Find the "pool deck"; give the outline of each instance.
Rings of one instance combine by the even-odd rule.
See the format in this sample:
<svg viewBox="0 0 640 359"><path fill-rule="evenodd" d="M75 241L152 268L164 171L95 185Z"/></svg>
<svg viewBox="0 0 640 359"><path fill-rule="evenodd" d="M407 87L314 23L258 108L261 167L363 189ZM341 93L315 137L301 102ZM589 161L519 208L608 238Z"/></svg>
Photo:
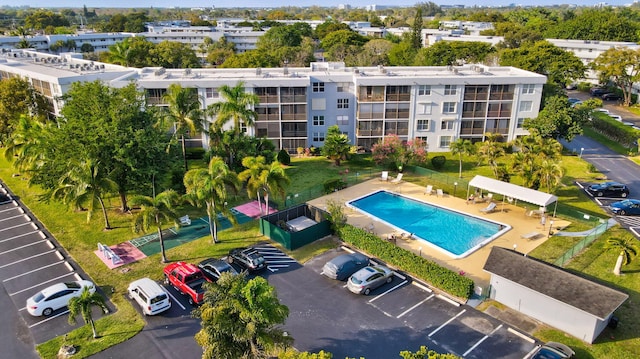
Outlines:
<svg viewBox="0 0 640 359"><path fill-rule="evenodd" d="M488 203L467 204L465 200L444 194L441 198L436 195L435 187L432 195L425 195L425 187L404 181L398 184L373 179L308 202L319 208L326 208L325 202L331 199L344 203L379 190L386 190L429 203L510 225L512 229L464 258L455 259L428 244L420 240L410 239L398 239L395 244L456 271L463 272L472 279L480 286L485 287L489 284L490 275L482 269L493 245L512 249L516 245L516 251L527 253L546 241L551 218L547 218L545 227L541 223L540 218L528 216L526 208L496 201L497 205L496 211L484 215L480 210L486 207ZM349 224L368 230L372 224L374 233L382 238L389 238L392 234L401 235L395 229L387 225L353 209L345 207ZM554 232L570 224L568 221L554 219Z"/></svg>

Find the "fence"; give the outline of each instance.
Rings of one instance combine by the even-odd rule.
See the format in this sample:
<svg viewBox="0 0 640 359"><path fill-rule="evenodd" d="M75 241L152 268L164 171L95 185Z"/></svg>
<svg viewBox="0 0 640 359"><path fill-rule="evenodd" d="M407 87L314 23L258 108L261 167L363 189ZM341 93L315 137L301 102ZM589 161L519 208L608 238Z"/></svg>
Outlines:
<svg viewBox="0 0 640 359"><path fill-rule="evenodd" d="M609 222L606 220L601 220L601 223L596 226L591 232L562 255L554 262L554 265L563 266L570 260L593 242L603 234L604 234L609 227Z"/></svg>

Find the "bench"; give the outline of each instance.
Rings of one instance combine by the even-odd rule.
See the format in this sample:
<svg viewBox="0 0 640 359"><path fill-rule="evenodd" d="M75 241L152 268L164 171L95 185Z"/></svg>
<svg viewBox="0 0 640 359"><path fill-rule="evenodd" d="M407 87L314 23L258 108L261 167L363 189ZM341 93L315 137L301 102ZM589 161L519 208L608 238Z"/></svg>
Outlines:
<svg viewBox="0 0 640 359"><path fill-rule="evenodd" d="M123 260L116 254L107 246L100 243L98 243L98 248L104 257L111 260L113 265L115 265L123 263Z"/></svg>
<svg viewBox="0 0 640 359"><path fill-rule="evenodd" d="M539 232L533 231L535 232L531 232L524 234L522 234L521 237L522 239L526 239L529 240L534 239L541 235Z"/></svg>

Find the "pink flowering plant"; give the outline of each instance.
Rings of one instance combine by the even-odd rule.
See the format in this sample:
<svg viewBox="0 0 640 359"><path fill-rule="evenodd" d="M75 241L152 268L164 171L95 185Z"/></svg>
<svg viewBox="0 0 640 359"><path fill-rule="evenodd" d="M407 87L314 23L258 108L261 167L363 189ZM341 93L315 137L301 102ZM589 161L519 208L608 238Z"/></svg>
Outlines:
<svg viewBox="0 0 640 359"><path fill-rule="evenodd" d="M410 164L418 165L423 164L427 161L427 143L420 139L404 141L396 135L388 135L380 142L373 145L372 150L372 154L374 162L386 168L400 169L404 166Z"/></svg>

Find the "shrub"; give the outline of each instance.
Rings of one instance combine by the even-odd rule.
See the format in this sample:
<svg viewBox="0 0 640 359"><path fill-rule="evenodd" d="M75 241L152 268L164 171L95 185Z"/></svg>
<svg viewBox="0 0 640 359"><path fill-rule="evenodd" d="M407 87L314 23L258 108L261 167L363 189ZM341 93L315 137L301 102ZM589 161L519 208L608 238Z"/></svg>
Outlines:
<svg viewBox="0 0 640 359"><path fill-rule="evenodd" d="M324 193L326 194L334 192L341 189L346 188L346 182L345 182L340 179L330 179L332 180L328 180L323 183Z"/></svg>
<svg viewBox="0 0 640 359"><path fill-rule="evenodd" d="M198 147L193 147L189 148L186 148L186 152L185 154L187 159L194 160L203 160L206 152L204 148Z"/></svg>
<svg viewBox="0 0 640 359"><path fill-rule="evenodd" d="M291 163L291 159L289 154L287 150L283 149L282 149L278 152L277 157L278 162L284 165L288 165Z"/></svg>
<svg viewBox="0 0 640 359"><path fill-rule="evenodd" d="M329 214L329 219L331 223L331 227L334 233L338 233L338 231L346 225L347 217L344 212L344 209L341 203L335 200L328 200L326 203L327 207L327 211Z"/></svg>
<svg viewBox="0 0 640 359"><path fill-rule="evenodd" d="M443 168L446 162L446 157L441 155L440 155L432 158L431 161L432 164L435 169L439 170Z"/></svg>
<svg viewBox="0 0 640 359"><path fill-rule="evenodd" d="M346 224L339 232L340 236L342 240L362 250L370 255L378 258L393 266L401 269L428 283L433 286L453 295L461 298L468 299L473 293L474 282L469 278L464 276L459 273L443 267L431 261L416 255L389 242L381 240L380 238L361 229Z"/></svg>

